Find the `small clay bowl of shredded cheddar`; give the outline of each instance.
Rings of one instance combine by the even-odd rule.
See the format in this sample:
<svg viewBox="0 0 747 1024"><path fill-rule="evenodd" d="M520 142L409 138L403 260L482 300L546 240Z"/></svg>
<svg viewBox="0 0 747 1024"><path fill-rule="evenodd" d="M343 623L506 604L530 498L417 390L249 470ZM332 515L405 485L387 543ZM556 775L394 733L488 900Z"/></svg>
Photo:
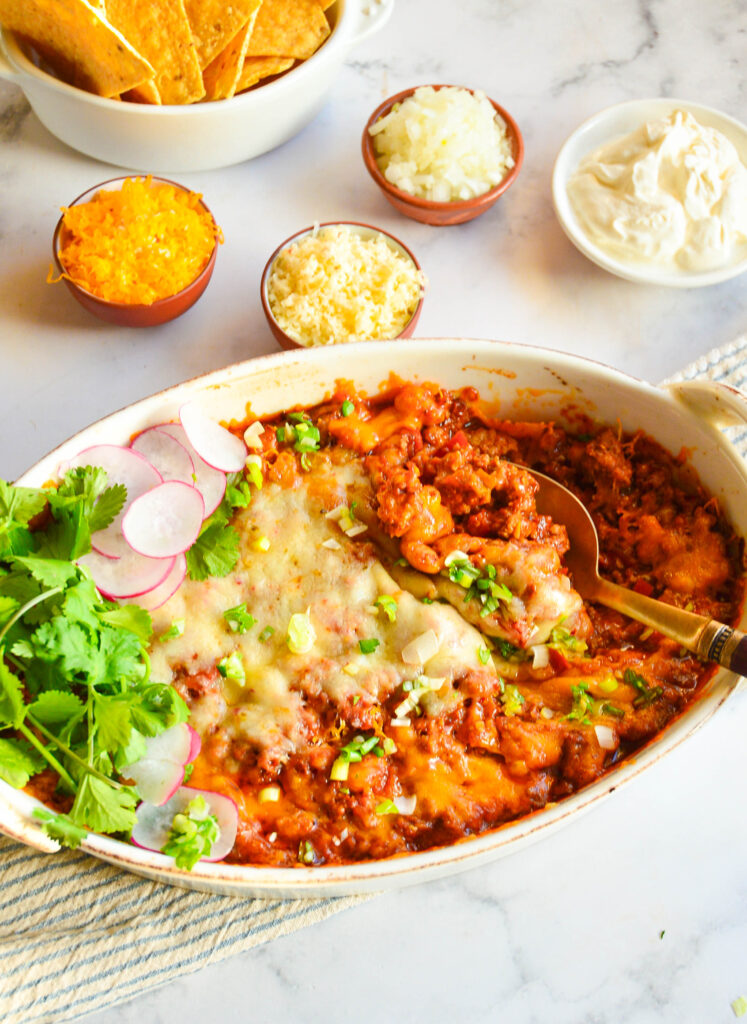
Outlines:
<svg viewBox="0 0 747 1024"><path fill-rule="evenodd" d="M50 268L49 283L63 280L78 302L97 317L121 326L150 327L175 319L191 307L203 293L211 277L222 234L201 196L170 180L150 176L113 179L92 187L63 209L53 237L53 255L59 274Z"/></svg>
<svg viewBox="0 0 747 1024"><path fill-rule="evenodd" d="M364 340L388 340L412 336L421 312L427 280L415 256L398 238L371 225L346 221L317 224L306 228L282 242L267 262L261 279L260 294L263 310L274 338L284 348L312 347Z"/></svg>

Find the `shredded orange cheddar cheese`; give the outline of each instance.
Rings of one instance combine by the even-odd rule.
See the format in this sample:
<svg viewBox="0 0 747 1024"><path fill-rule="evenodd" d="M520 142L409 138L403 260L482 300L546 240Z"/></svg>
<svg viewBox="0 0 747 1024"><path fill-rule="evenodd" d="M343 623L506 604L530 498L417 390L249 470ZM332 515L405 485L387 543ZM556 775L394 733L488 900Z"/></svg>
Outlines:
<svg viewBox="0 0 747 1024"><path fill-rule="evenodd" d="M127 178L119 190L101 190L89 201L63 209L63 229L58 253L64 276L95 296L108 301L148 305L181 291L198 276L209 260L217 241L222 241L221 234L207 210L200 203L201 196L148 178Z"/></svg>

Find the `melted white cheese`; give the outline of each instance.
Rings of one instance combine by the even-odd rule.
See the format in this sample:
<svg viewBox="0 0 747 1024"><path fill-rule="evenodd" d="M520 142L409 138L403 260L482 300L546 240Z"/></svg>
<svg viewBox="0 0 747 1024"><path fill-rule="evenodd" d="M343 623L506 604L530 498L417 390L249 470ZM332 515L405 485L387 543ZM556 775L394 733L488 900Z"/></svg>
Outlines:
<svg viewBox="0 0 747 1024"><path fill-rule="evenodd" d="M399 588L379 562L364 534L350 541L324 513L345 498L344 483L353 481L355 465L336 467L340 489L335 502L324 507L309 476L294 490L266 483L234 521L241 538L240 558L236 567L226 578L184 582L175 595L153 615L156 635L165 632L174 620L185 619L183 635L154 643L151 654L153 678L170 682L181 665L191 672L209 669L226 656L239 652L247 677L243 687L225 679L222 697L212 692L198 699L192 710L192 722L202 735L222 726L233 737L282 755L304 746L303 699L323 693L337 706L354 697L379 704L406 681L421 674L446 680L439 693L429 693L421 704L428 714L436 714L461 699L450 683L470 669L495 675L493 665L482 666L477 653L485 640L449 604L424 604ZM291 653L285 640L291 615L308 612L317 639L311 652L301 655ZM421 667L404 664L402 649L430 629L437 635L439 648ZM243 602L257 621L244 635L232 632L222 613ZM397 600L396 622L391 622L374 603L384 593ZM379 645L371 654L361 653L359 640L379 640ZM256 551L251 544L260 535L270 540L268 551ZM258 637L268 625L275 631L264 643ZM341 545L338 550L323 546L332 537Z"/></svg>

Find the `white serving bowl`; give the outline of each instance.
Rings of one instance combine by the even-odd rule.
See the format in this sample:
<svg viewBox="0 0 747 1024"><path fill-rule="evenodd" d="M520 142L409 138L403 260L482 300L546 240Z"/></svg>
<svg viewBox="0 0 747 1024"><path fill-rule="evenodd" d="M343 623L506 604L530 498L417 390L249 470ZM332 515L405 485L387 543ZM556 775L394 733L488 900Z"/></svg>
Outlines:
<svg viewBox="0 0 747 1024"><path fill-rule="evenodd" d="M603 144L633 131L646 122L664 117L678 109L687 110L701 124L719 130L733 143L742 162L747 166L747 126L726 114L712 108L680 99L644 99L626 102L604 109L583 123L570 135L561 148L555 162L552 179L552 194L555 211L563 230L579 251L604 270L627 280L639 283L682 288L700 287L715 284L731 279L747 270L747 254L739 261L720 268L703 271L687 271L643 262L639 263L618 259L593 242L579 222L568 197L567 184L583 158Z"/></svg>
<svg viewBox="0 0 747 1024"><path fill-rule="evenodd" d="M747 398L730 387L711 382L692 382L656 387L589 360L544 349L498 342L458 339L372 342L288 351L251 360L200 377L158 393L97 422L52 451L19 479L19 484L37 486L56 476L58 464L88 446L104 442L123 443L148 426L174 418L183 402L195 398L210 415L224 420L243 419L249 401L254 415L263 415L290 407L317 403L330 393L339 379L353 380L366 391L375 392L393 371L402 379L436 380L449 388L475 386L507 416L563 422L570 408L613 423L619 421L624 430L644 429L674 453L686 446L705 486L715 495L739 535L747 537L747 466L718 427L732 423L747 424ZM178 869L170 857L91 833L81 846L85 851L120 867L166 883L231 895L273 898L305 898L377 891L448 875L519 850L566 824L651 766L705 722L728 697L739 681L734 674L719 668L698 698L655 739L593 784L557 804L502 827L453 845L391 859L328 867L283 869L200 862L191 873ZM45 836L31 814L38 801L0 781L0 831L41 850L54 851L57 845ZM739 626L745 629L747 610Z"/></svg>
<svg viewBox="0 0 747 1024"><path fill-rule="evenodd" d="M333 30L319 51L285 75L254 90L226 100L185 105L154 106L119 101L97 96L65 83L37 67L12 32L0 30L0 76L20 85L38 118L51 133L71 147L105 162L144 172L191 172L227 166L256 157L278 146L297 134L320 110L351 47L387 23L395 0L335 0L328 12Z"/></svg>

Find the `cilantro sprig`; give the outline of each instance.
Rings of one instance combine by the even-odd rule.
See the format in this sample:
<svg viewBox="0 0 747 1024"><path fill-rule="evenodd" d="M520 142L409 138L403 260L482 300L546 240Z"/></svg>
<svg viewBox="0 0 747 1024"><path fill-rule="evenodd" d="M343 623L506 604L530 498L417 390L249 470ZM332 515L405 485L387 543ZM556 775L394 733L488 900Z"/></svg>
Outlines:
<svg viewBox="0 0 747 1024"><path fill-rule="evenodd" d="M448 578L466 590L464 601L478 600L482 607L479 613L481 617L496 613L502 603L508 605L514 599L511 591L505 584L497 582L495 565L487 564L481 568L477 566L466 556L451 558L446 570Z"/></svg>
<svg viewBox="0 0 747 1024"><path fill-rule="evenodd" d="M204 522L197 540L186 553L187 567L190 579L200 581L212 576L223 577L232 571L239 558L240 539L237 530L228 523L236 509L247 507L252 499L249 485L240 472L228 475L226 492L219 506Z"/></svg>
<svg viewBox="0 0 747 1024"><path fill-rule="evenodd" d="M81 466L67 473L57 490L17 487L0 480L0 778L20 789L44 769L53 771L60 796L71 806L67 815L39 810L37 816L46 834L68 846L78 845L88 829L110 833L129 833L135 821L136 791L118 778L118 770L142 755L145 739L188 717L186 705L171 687L151 681L147 645L153 630L149 614L134 605L120 607L100 596L87 570L76 562L91 549L91 535L111 523L123 506L127 492L121 485L107 486L105 470Z"/></svg>

